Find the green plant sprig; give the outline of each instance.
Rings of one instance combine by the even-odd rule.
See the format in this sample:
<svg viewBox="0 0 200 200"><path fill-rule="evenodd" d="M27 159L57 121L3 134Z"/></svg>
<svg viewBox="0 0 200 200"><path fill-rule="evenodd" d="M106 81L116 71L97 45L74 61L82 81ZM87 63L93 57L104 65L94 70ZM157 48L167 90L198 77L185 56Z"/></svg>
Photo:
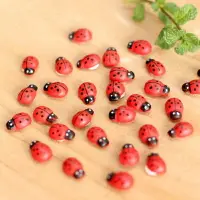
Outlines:
<svg viewBox="0 0 200 200"><path fill-rule="evenodd" d="M196 7L190 4L187 4L182 7L178 7L175 3L170 2L166 2L166 0L154 0L156 1L148 0L128 0L129 3L135 3L136 5L133 11L133 20L138 21L138 22L144 20L145 16L145 3L149 4L152 8L158 15L159 18L165 25L159 34L155 44L159 46L159 47L163 49L167 49L174 48L176 53L182 55L188 52L193 52L197 51L200 47L200 40L195 34L187 32L180 26L187 23L187 22L196 18L198 12Z"/></svg>

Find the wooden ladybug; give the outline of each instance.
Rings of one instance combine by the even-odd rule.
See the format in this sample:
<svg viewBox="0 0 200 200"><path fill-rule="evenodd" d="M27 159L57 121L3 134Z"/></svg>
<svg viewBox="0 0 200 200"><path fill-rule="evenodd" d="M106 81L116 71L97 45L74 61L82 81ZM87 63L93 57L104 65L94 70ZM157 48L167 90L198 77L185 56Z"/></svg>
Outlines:
<svg viewBox="0 0 200 200"><path fill-rule="evenodd" d="M22 64L21 68L22 66L22 71L23 71L25 75L33 75L37 69L38 68L39 62L37 58L32 56L30 56L26 57L23 61Z"/></svg>
<svg viewBox="0 0 200 200"><path fill-rule="evenodd" d="M47 161L51 159L52 157L52 152L51 148L47 145L41 142L37 141L33 141L30 145L30 149L32 157L35 161L42 163Z"/></svg>
<svg viewBox="0 0 200 200"><path fill-rule="evenodd" d="M49 82L45 84L43 88L44 92L48 95L54 98L62 98L66 96L68 92L68 87L63 83L59 82L55 82L53 83Z"/></svg>
<svg viewBox="0 0 200 200"><path fill-rule="evenodd" d="M152 49L152 47L150 43L148 41L144 40L139 40L135 41L132 41L128 43L127 47L130 52L141 55L149 55L147 54L151 53Z"/></svg>
<svg viewBox="0 0 200 200"><path fill-rule="evenodd" d="M67 75L71 73L72 73L73 69L72 65L66 58L62 57L58 57L55 62L55 69L57 74L60 75Z"/></svg>
<svg viewBox="0 0 200 200"><path fill-rule="evenodd" d="M165 172L166 174L166 165L163 159L156 153L151 153L147 158L146 163L145 170L148 175L152 176L163 175Z"/></svg>
<svg viewBox="0 0 200 200"><path fill-rule="evenodd" d="M142 126L139 131L139 137L142 143L143 143L150 147L154 147L158 145L159 139L159 134L157 130L154 126L149 124L146 124Z"/></svg>
<svg viewBox="0 0 200 200"><path fill-rule="evenodd" d="M139 154L137 150L134 148L132 144L125 144L122 148L122 149L119 155L119 160L121 164L128 167L132 167L136 165L139 161L140 157L139 159Z"/></svg>
<svg viewBox="0 0 200 200"><path fill-rule="evenodd" d="M164 84L160 81L153 79L148 81L145 84L144 89L145 93L153 97L167 97L170 91L170 88L166 85Z"/></svg>
<svg viewBox="0 0 200 200"><path fill-rule="evenodd" d="M102 148L107 147L109 145L109 141L105 132L102 128L98 127L93 127L89 129L87 133L87 137L90 142Z"/></svg>
<svg viewBox="0 0 200 200"><path fill-rule="evenodd" d="M73 140L75 136L75 135L74 131L73 131L66 126L67 125L56 123L58 124L54 124L50 127L49 132L49 137L54 140L58 141Z"/></svg>
<svg viewBox="0 0 200 200"><path fill-rule="evenodd" d="M83 101L84 104L89 105L93 104L95 102L97 93L96 87L93 83L87 82L85 82L81 84L78 89L78 94L79 98Z"/></svg>
<svg viewBox="0 0 200 200"><path fill-rule="evenodd" d="M193 80L189 82L183 84L182 87L183 92L187 92L191 94L200 94L200 80Z"/></svg>
<svg viewBox="0 0 200 200"><path fill-rule="evenodd" d="M18 95L17 99L20 104L25 105L29 105L33 102L35 98L37 93L37 89L38 89L36 85L32 84L27 87L21 90Z"/></svg>
<svg viewBox="0 0 200 200"><path fill-rule="evenodd" d="M151 104L148 102L147 101L144 97L138 94L132 94L132 96L131 94L127 100L127 106L132 107L135 111L142 112L149 112L151 109Z"/></svg>
<svg viewBox="0 0 200 200"><path fill-rule="evenodd" d="M168 131L168 135L173 138L183 138L189 136L193 133L193 127L190 123L186 122L180 122L176 124L173 128Z"/></svg>
<svg viewBox="0 0 200 200"><path fill-rule="evenodd" d="M6 124L6 126L7 130L18 131L19 131L23 129L32 123L32 121L30 115L26 113L22 112L22 113L15 114Z"/></svg>
<svg viewBox="0 0 200 200"><path fill-rule="evenodd" d="M109 99L109 101L117 101L125 96L125 88L123 84L119 82L115 81L111 82L110 82L107 87L106 92L107 96Z"/></svg>
<svg viewBox="0 0 200 200"><path fill-rule="evenodd" d="M76 158L70 157L66 159L63 163L63 170L66 175L73 177L76 179L80 179L84 177L85 175L85 171L83 170L83 166Z"/></svg>
<svg viewBox="0 0 200 200"><path fill-rule="evenodd" d="M120 61L120 59L119 55L117 51L114 47L109 47L106 51L103 56L103 63L105 67L113 67L117 66Z"/></svg>
<svg viewBox="0 0 200 200"><path fill-rule="evenodd" d="M91 109L90 108L80 111L74 115L73 119L72 120L72 124L77 128L83 128L87 126L91 123L92 118L94 114L94 111Z"/></svg>
<svg viewBox="0 0 200 200"><path fill-rule="evenodd" d="M165 110L167 115L172 121L176 121L181 120L184 107L183 108L183 104L180 99L176 98L171 98L167 100L165 104Z"/></svg>
<svg viewBox="0 0 200 200"><path fill-rule="evenodd" d="M135 119L136 114L134 110L130 107L126 106L121 106L116 109L111 110L109 113L109 119L114 122L121 123L126 123L133 122Z"/></svg>
<svg viewBox="0 0 200 200"><path fill-rule="evenodd" d="M166 70L163 64L158 61L157 61L153 59L150 59L146 61L146 66L149 73L154 75L155 76L161 76L165 74Z"/></svg>
<svg viewBox="0 0 200 200"><path fill-rule="evenodd" d="M92 38L92 32L88 29L84 28L80 28L82 29L79 29L70 33L68 37L69 39L70 40L76 43L83 43L91 40Z"/></svg>
<svg viewBox="0 0 200 200"><path fill-rule="evenodd" d="M133 176L126 172L112 172L107 175L107 182L108 182L110 186L119 190L125 190L129 189L133 186L134 182Z"/></svg>
<svg viewBox="0 0 200 200"><path fill-rule="evenodd" d="M94 70L98 68L100 64L100 57L96 54L90 54L84 57L80 60L77 63L77 67L80 69L85 69Z"/></svg>
<svg viewBox="0 0 200 200"><path fill-rule="evenodd" d="M54 123L58 118L53 112L50 108L43 106L38 106L40 107L36 107L33 113L33 117L35 121L39 123L48 125Z"/></svg>
<svg viewBox="0 0 200 200"><path fill-rule="evenodd" d="M128 71L126 68L122 67L113 67L110 71L109 77L111 81L125 82L129 82L135 78L135 74L131 71Z"/></svg>

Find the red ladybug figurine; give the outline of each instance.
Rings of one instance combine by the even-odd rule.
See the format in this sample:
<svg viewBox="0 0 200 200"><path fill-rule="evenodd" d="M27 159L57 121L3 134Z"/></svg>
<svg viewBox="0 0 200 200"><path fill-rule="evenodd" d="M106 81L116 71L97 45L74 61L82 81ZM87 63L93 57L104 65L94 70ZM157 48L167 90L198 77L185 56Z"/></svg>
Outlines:
<svg viewBox="0 0 200 200"><path fill-rule="evenodd" d="M126 172L112 172L107 175L107 182L108 182L110 186L119 190L125 190L129 189L133 186L134 182L134 180L131 174L130 174Z"/></svg>
<svg viewBox="0 0 200 200"><path fill-rule="evenodd" d="M55 62L55 69L57 73L57 74L62 75L67 75L71 73L72 73L73 69L72 65L66 58L62 57L58 57Z"/></svg>
<svg viewBox="0 0 200 200"><path fill-rule="evenodd" d="M49 82L45 84L43 88L44 92L48 95L55 98L62 98L66 96L68 92L68 88L65 84L60 82L56 82L52 83Z"/></svg>
<svg viewBox="0 0 200 200"><path fill-rule="evenodd" d="M135 78L135 74L131 71L128 71L126 68L122 67L114 67L110 70L110 74L109 76L111 81L125 82L129 82Z"/></svg>
<svg viewBox="0 0 200 200"><path fill-rule="evenodd" d="M142 143L143 143L150 147L154 147L158 145L159 139L159 134L157 130L153 125L147 124L145 125L144 125L140 128L139 133L139 137Z"/></svg>
<svg viewBox="0 0 200 200"><path fill-rule="evenodd" d="M132 144L125 144L122 148L122 149L119 155L119 160L121 164L128 167L132 167L136 165L139 161L140 157L139 159L139 154L137 150L134 148Z"/></svg>
<svg viewBox="0 0 200 200"><path fill-rule="evenodd" d="M70 40L76 43L83 43L91 40L92 38L92 32L88 29L84 28L80 28L82 29L79 29L70 33L68 37L69 39Z"/></svg>
<svg viewBox="0 0 200 200"><path fill-rule="evenodd" d="M81 69L85 69L94 70L98 68L100 64L100 57L96 54L90 54L86 56L77 62L77 67Z"/></svg>
<svg viewBox="0 0 200 200"><path fill-rule="evenodd" d="M193 80L189 82L183 84L182 87L183 92L187 92L191 94L200 94L200 80Z"/></svg>
<svg viewBox="0 0 200 200"><path fill-rule="evenodd" d="M176 121L181 120L183 111L184 108L182 103L180 99L176 98L170 98L170 100L169 98L165 104L165 109L166 113L168 116L172 121Z"/></svg>
<svg viewBox="0 0 200 200"><path fill-rule="evenodd" d="M91 123L92 118L94 114L94 111L91 109L90 108L80 111L74 115L73 119L72 120L72 124L77 128L83 128L87 126Z"/></svg>
<svg viewBox="0 0 200 200"><path fill-rule="evenodd" d="M89 105L93 104L95 102L97 93L96 87L93 83L87 82L85 82L81 84L78 89L78 94L79 98L83 101L84 104Z"/></svg>
<svg viewBox="0 0 200 200"><path fill-rule="evenodd" d="M136 40L138 41L133 41L129 42L127 46L128 50L132 52L133 53L141 55L149 55L147 54L151 53L152 49L152 47L150 43L148 41L144 40Z"/></svg>
<svg viewBox="0 0 200 200"><path fill-rule="evenodd" d="M148 175L152 176L163 175L165 172L166 174L166 165L163 159L156 153L151 153L147 158L146 163L145 170Z"/></svg>
<svg viewBox="0 0 200 200"><path fill-rule="evenodd" d="M164 84L160 81L153 79L148 81L145 84L144 89L145 93L153 97L167 97L170 91L170 88L166 85Z"/></svg>
<svg viewBox="0 0 200 200"><path fill-rule="evenodd" d="M193 127L190 123L186 122L180 122L176 124L173 128L168 131L168 135L173 138L183 138L189 136L193 133Z"/></svg>
<svg viewBox="0 0 200 200"><path fill-rule="evenodd" d="M107 147L109 145L109 141L105 132L102 128L98 127L93 127L89 129L87 133L87 137L90 142L102 148Z"/></svg>
<svg viewBox="0 0 200 200"><path fill-rule="evenodd" d="M33 159L38 162L42 163L47 161L51 159L52 157L52 152L51 148L47 145L41 142L37 141L33 141L30 145L31 154Z"/></svg>
<svg viewBox="0 0 200 200"><path fill-rule="evenodd" d="M135 119L136 114L134 110L130 107L126 106L121 106L116 109L111 110L109 113L109 119L113 121L113 122L122 123L126 123L133 122Z"/></svg>
<svg viewBox="0 0 200 200"><path fill-rule="evenodd" d="M149 73L154 75L155 76L161 76L165 74L166 70L163 64L158 61L157 61L153 59L150 59L146 61L146 66Z"/></svg>
<svg viewBox="0 0 200 200"><path fill-rule="evenodd" d="M118 65L120 61L120 58L118 53L116 49L112 47L109 47L106 51L103 56L103 63L105 67L114 67Z"/></svg>
<svg viewBox="0 0 200 200"><path fill-rule="evenodd" d="M40 106L36 108L35 109L33 113L33 117L35 121L40 123L42 124L46 124L48 125L54 123L58 118L53 112L50 108L44 106Z"/></svg>
<svg viewBox="0 0 200 200"><path fill-rule="evenodd" d="M63 163L63 170L66 175L74 177L76 179L80 179L84 177L85 175L85 171L83 170L83 166L76 158L70 157L66 159Z"/></svg>
<svg viewBox="0 0 200 200"><path fill-rule="evenodd" d="M147 101L144 97L138 94L132 94L127 100L127 104L130 108L131 106L135 111L142 112L149 112L151 109L151 104L148 102Z"/></svg>
<svg viewBox="0 0 200 200"><path fill-rule="evenodd" d="M58 124L54 124L50 127L49 132L49 137L54 140L59 141L72 140L74 139L75 135L74 131L73 131L66 126L67 125L56 123Z"/></svg>
<svg viewBox="0 0 200 200"><path fill-rule="evenodd" d="M24 113L23 112L21 113L15 114L6 124L6 126L7 130L18 131L22 130L23 129L29 125L30 125L32 121L30 116L28 115L30 114Z"/></svg>
<svg viewBox="0 0 200 200"><path fill-rule="evenodd" d="M119 82L115 81L111 82L110 82L107 87L106 92L107 96L109 99L109 101L117 101L125 96L125 88L123 84Z"/></svg>
<svg viewBox="0 0 200 200"><path fill-rule="evenodd" d="M20 104L25 105L29 105L33 102L35 98L37 93L37 89L38 89L36 85L32 84L27 87L21 90L18 95L17 99Z"/></svg>
<svg viewBox="0 0 200 200"><path fill-rule="evenodd" d="M32 56L30 56L26 57L23 61L22 66L22 71L23 71L25 75L33 75L37 69L39 64L39 62L37 58Z"/></svg>

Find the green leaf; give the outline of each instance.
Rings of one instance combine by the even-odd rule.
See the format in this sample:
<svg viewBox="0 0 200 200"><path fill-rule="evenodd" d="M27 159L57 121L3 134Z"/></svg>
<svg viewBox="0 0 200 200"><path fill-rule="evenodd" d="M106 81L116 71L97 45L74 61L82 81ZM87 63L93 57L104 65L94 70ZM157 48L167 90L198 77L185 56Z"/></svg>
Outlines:
<svg viewBox="0 0 200 200"><path fill-rule="evenodd" d="M151 6L154 11L158 11L159 9L159 5L155 2L154 1L151 5Z"/></svg>
<svg viewBox="0 0 200 200"><path fill-rule="evenodd" d="M140 3L138 3L134 9L134 13L132 18L136 21L140 21L144 20L144 15L145 11L144 4Z"/></svg>
<svg viewBox="0 0 200 200"><path fill-rule="evenodd" d="M174 14L174 18L176 22L180 25L182 25L189 21L190 20L194 20L196 18L197 14L198 13L197 8L190 4L187 4L177 10Z"/></svg>
<svg viewBox="0 0 200 200"><path fill-rule="evenodd" d="M164 6L166 0L156 0L156 3L160 6Z"/></svg>

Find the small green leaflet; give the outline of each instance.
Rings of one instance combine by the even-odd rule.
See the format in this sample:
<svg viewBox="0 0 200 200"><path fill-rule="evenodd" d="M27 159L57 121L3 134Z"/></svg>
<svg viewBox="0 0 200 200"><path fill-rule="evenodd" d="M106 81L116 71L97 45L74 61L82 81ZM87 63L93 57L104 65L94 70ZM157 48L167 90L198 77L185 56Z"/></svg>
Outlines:
<svg viewBox="0 0 200 200"><path fill-rule="evenodd" d="M151 6L154 11L158 11L160 7L164 7L165 3L165 0L156 0L155 2L151 3Z"/></svg>
<svg viewBox="0 0 200 200"><path fill-rule="evenodd" d="M136 4L136 6L133 11L134 12L133 15L133 19L136 21L140 21L144 20L144 15L145 11L144 4L140 3Z"/></svg>
<svg viewBox="0 0 200 200"><path fill-rule="evenodd" d="M164 5L166 0L157 0L155 1L159 6L163 6Z"/></svg>

